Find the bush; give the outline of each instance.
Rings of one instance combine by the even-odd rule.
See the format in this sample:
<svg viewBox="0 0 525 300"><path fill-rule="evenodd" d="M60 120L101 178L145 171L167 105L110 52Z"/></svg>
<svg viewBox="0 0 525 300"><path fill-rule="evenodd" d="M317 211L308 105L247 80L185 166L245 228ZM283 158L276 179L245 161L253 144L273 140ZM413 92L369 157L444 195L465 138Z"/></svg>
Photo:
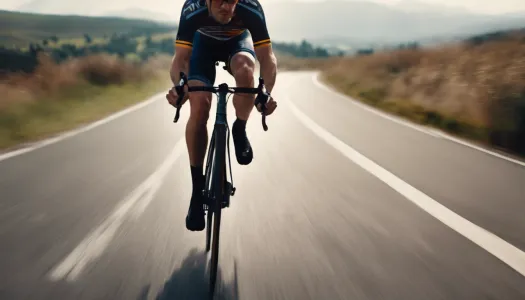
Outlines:
<svg viewBox="0 0 525 300"><path fill-rule="evenodd" d="M478 138L484 138L490 143L525 155L525 45L523 41L525 34L513 32L508 34L496 33L471 39L464 43L431 49L407 49L377 53L373 55L345 58L325 70L326 77L339 87L348 91L349 82L356 86L352 90L364 91L359 95L366 101L375 105L396 105L404 110L420 107L426 112L420 117L426 122L442 128L448 131ZM478 45L472 48L472 43Z"/></svg>
<svg viewBox="0 0 525 300"><path fill-rule="evenodd" d="M97 54L83 58L84 59L78 61L78 71L81 76L90 83L96 85L103 85L120 84L131 81L138 81L142 76L141 72L142 70L138 67L129 63L126 63L113 56Z"/></svg>

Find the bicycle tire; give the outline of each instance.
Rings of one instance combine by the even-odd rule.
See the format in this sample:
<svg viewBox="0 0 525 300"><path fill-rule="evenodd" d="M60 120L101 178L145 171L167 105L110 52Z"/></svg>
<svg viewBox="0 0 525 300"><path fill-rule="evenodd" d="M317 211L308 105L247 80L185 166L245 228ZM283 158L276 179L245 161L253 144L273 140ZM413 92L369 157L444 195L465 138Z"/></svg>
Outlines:
<svg viewBox="0 0 525 300"><path fill-rule="evenodd" d="M208 209L207 214L206 234L206 252L209 252L211 247L212 222L213 216L213 211Z"/></svg>
<svg viewBox="0 0 525 300"><path fill-rule="evenodd" d="M204 208L207 214L206 233L206 252L210 252L211 242L211 234L213 214L213 209L210 208L212 204L210 201L212 190L213 192L213 185L211 188L209 183L212 179L212 175L213 165L215 157L214 155L215 151L216 132L217 131L213 130L211 137L208 154L206 165L205 178L205 190L204 190L206 202L204 205Z"/></svg>
<svg viewBox="0 0 525 300"><path fill-rule="evenodd" d="M213 297L216 283L218 266L219 248L220 224L221 220L222 204L225 193L226 159L226 130L224 125L216 125L215 134L215 143L214 160L212 172L212 180L211 184L212 190L212 200L210 204L209 210L211 210L213 215L213 223L211 245L210 280L210 296Z"/></svg>

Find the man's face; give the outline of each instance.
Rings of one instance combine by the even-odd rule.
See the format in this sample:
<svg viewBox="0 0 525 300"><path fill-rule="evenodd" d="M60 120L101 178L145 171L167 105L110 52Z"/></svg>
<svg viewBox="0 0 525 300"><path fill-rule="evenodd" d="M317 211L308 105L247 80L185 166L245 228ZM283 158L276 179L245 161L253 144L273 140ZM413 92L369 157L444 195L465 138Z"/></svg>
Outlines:
<svg viewBox="0 0 525 300"><path fill-rule="evenodd" d="M235 8L238 0L207 0L207 4L210 9L212 17L218 22L222 24L226 24L230 22L234 14Z"/></svg>

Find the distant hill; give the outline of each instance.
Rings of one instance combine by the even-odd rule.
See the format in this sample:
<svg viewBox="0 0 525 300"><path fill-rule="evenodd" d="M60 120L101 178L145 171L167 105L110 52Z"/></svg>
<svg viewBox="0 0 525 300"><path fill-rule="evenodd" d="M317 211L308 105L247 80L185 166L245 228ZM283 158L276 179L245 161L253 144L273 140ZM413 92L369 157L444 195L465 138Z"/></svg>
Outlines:
<svg viewBox="0 0 525 300"><path fill-rule="evenodd" d="M112 10L116 6L111 5L111 1L96 0L84 1L74 1L52 0L29 0L17 8L17 10L25 12L30 12L46 14L63 14L86 15L100 14L105 10Z"/></svg>
<svg viewBox="0 0 525 300"><path fill-rule="evenodd" d="M469 11L465 8L461 6L457 5L446 5L434 3L424 2L416 0L400 0L393 6L396 8L403 11L409 12L441 14L444 15L469 14Z"/></svg>
<svg viewBox="0 0 525 300"><path fill-rule="evenodd" d="M420 39L430 39L434 37L458 37L481 33L488 31L515 28L525 26L525 12L503 15L486 15L474 14L464 10L441 6L429 5L416 1L403 1L396 5L385 5L372 2L358 1L326 0L307 2L285 1L271 2L264 4L270 32L276 39L286 41L295 41L306 39L311 41L334 38L349 40L351 44L390 43L396 43Z"/></svg>
<svg viewBox="0 0 525 300"><path fill-rule="evenodd" d="M104 13L105 16L111 16L128 18L135 19L152 20L170 22L174 23L178 21L178 19L176 20L172 17L166 14L159 13L143 9L137 8L130 8L128 9L118 10L114 10Z"/></svg>
<svg viewBox="0 0 525 300"><path fill-rule="evenodd" d="M93 37L102 37L105 35L110 36L115 33L129 33L166 32L176 30L176 26L152 21L120 18L116 17L97 17L53 15L49 15L4 11L0 11L0 45L8 47L14 46L18 47L22 46L26 46L31 42L39 42L51 36L56 36L61 39L66 38L81 38L84 34L88 34Z"/></svg>
<svg viewBox="0 0 525 300"><path fill-rule="evenodd" d="M275 41L288 42L298 42L304 39L311 41L334 40L330 45L341 43L348 46L391 44L415 40L442 41L448 38L460 38L489 31L525 27L525 12L502 15L483 15L470 12L458 4L453 6L433 4L419 0L401 0L394 4L387 5L371 1L355 0L323 0L313 1L279 0L269 1L261 0L266 15L271 36ZM91 15L110 15L158 20L166 20L168 14L176 23L183 0L150 0L149 2L129 1L125 5L105 0L95 0L78 2L58 0L31 0L19 8L19 10L47 13L55 12ZM151 12L152 7L167 7L168 3L171 8L163 13Z"/></svg>

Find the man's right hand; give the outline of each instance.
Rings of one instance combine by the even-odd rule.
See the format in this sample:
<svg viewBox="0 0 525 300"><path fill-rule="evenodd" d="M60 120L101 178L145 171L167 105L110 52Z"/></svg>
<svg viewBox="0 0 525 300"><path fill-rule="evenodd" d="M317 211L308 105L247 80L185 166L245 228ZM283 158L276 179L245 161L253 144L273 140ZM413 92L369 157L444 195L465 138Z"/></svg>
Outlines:
<svg viewBox="0 0 525 300"><path fill-rule="evenodd" d="M177 92L175 87L172 87L168 92L166 95L166 98L171 105L177 108L177 101L179 96ZM180 104L181 107L186 102L188 98L188 94L186 90L185 95L185 96L184 96ZM185 89L187 90L186 86Z"/></svg>

